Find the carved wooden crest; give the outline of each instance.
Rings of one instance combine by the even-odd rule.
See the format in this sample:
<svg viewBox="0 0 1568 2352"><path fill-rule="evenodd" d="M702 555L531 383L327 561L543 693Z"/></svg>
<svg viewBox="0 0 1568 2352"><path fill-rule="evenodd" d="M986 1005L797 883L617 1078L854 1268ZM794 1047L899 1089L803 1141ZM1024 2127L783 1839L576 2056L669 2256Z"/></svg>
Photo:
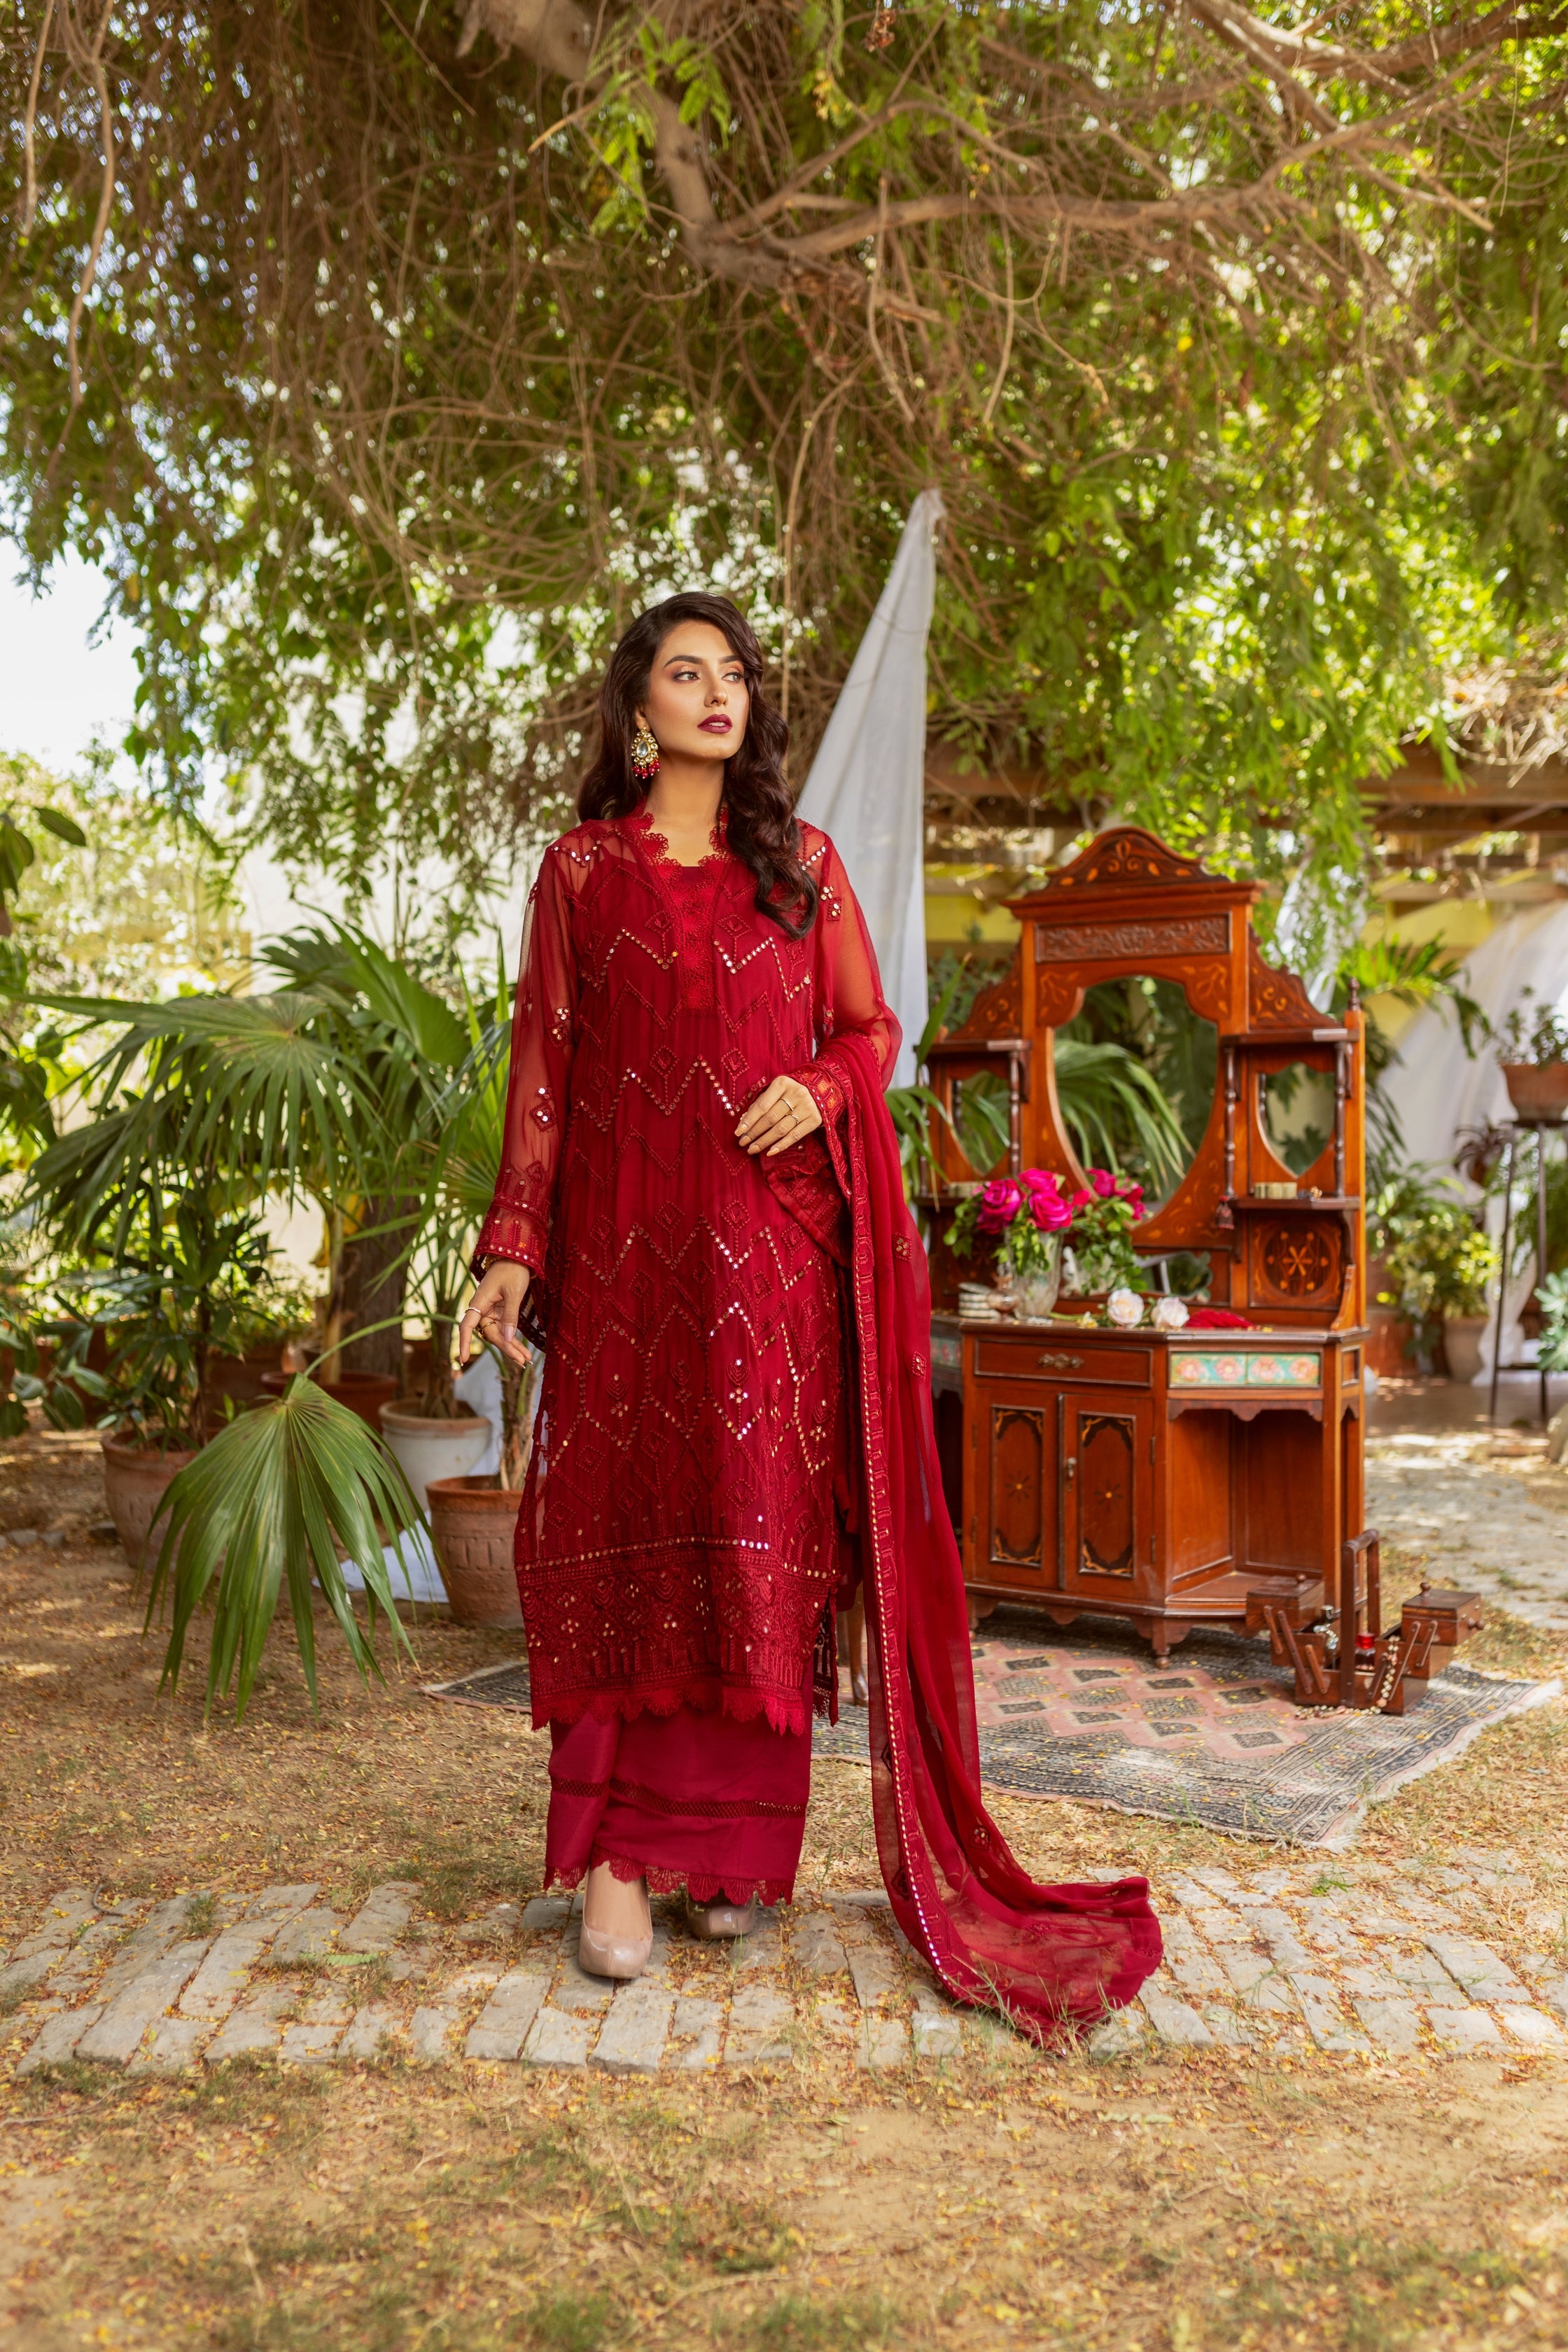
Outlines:
<svg viewBox="0 0 1568 2352"><path fill-rule="evenodd" d="M1116 827L1096 837L1075 860L1050 879L1045 887L1052 893L1094 887L1107 887L1220 878L1207 875L1200 863L1172 851L1152 833L1139 826Z"/></svg>
<svg viewBox="0 0 1568 2352"><path fill-rule="evenodd" d="M1036 962L1071 963L1136 957L1168 958L1180 955L1226 954L1230 944L1230 916L1226 910L1209 914L1096 923L1037 924L1036 930Z"/></svg>
<svg viewBox="0 0 1568 2352"><path fill-rule="evenodd" d="M1248 971L1249 1027L1258 1031L1282 1030L1294 1031L1332 1028L1332 1018L1313 1004L1297 974L1266 962L1255 934L1248 932Z"/></svg>
<svg viewBox="0 0 1568 2352"><path fill-rule="evenodd" d="M966 1037L984 1038L1017 1037L1022 1023L1021 982L1017 952L1000 977L980 992L973 1001L960 1034Z"/></svg>

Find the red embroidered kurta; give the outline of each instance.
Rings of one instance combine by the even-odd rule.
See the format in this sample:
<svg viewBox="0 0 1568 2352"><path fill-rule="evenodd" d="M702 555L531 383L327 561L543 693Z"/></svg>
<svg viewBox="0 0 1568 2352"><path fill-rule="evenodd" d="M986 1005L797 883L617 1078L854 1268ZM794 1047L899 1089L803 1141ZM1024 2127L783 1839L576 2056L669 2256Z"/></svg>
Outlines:
<svg viewBox="0 0 1568 2352"><path fill-rule="evenodd" d="M534 1273L526 1318L549 1342L516 1551L536 1724L694 1706L800 1730L808 1723L809 1661L838 1571L847 1457L843 1328L831 1219L790 1213L775 1188L827 1167L820 1131L764 1168L733 1139L741 1112L779 1074L800 1076L831 1118L843 1108L836 1078L810 1066L824 1042L853 1033L868 1042L885 1083L900 1043L861 915L827 836L803 824L803 859L822 891L817 920L800 942L756 910L752 875L720 844L699 867L679 866L643 815L583 824L547 850L531 900L514 1027L503 1167L478 1253L526 1263ZM816 1200L837 1200L831 1183L803 1188Z"/></svg>

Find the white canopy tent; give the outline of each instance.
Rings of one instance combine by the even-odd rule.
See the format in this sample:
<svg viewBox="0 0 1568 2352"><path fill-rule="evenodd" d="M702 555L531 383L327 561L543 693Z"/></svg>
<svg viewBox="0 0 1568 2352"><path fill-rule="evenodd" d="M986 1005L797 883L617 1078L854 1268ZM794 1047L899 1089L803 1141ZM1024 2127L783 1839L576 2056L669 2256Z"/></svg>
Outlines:
<svg viewBox="0 0 1568 2352"><path fill-rule="evenodd" d="M915 1077L913 1048L926 1024L928 998L924 915L923 819L927 642L934 596L936 530L945 511L939 492L928 489L914 501L887 582L834 710L797 804L797 814L826 831L838 849L871 932L886 993L905 1034L893 1082L907 1085Z"/></svg>

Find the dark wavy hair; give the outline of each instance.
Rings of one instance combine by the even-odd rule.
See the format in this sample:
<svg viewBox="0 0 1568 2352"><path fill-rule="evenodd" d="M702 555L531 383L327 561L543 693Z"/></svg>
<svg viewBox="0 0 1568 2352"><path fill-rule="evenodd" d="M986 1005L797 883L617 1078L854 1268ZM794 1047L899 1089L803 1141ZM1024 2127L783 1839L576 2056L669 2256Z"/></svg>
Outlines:
<svg viewBox="0 0 1568 2352"><path fill-rule="evenodd" d="M657 654L672 631L688 623L705 623L721 631L742 667L749 694L749 720L743 742L725 763L723 796L728 844L756 878L755 907L794 939L805 937L816 918L819 888L801 862L801 837L782 764L789 740L786 722L766 699L763 652L749 622L727 598L686 592L646 610L628 626L611 656L598 698L599 743L578 793L577 813L581 821L627 816L640 806L648 790L632 772L631 744Z"/></svg>

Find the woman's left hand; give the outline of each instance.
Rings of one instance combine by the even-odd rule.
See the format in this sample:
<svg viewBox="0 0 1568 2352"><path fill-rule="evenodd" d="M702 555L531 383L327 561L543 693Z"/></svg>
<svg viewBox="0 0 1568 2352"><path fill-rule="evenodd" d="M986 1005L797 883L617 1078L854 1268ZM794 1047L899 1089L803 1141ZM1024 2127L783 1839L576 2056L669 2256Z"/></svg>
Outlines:
<svg viewBox="0 0 1568 2352"><path fill-rule="evenodd" d="M773 1156L791 1147L821 1125L820 1113L809 1091L795 1078L782 1076L775 1078L744 1113L735 1130L736 1139L748 1153Z"/></svg>

